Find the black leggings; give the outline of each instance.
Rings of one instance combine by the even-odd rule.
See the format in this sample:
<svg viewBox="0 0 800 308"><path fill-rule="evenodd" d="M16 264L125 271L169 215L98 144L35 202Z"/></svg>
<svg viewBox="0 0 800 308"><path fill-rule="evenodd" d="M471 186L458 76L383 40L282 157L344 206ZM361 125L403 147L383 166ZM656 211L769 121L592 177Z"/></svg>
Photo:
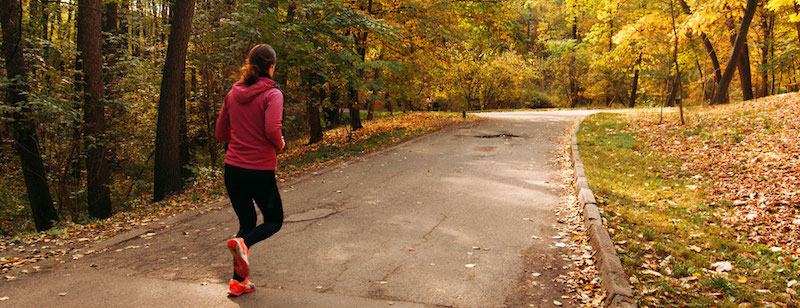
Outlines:
<svg viewBox="0 0 800 308"><path fill-rule="evenodd" d="M225 164L224 182L233 208L239 220L240 226L236 236L243 238L245 244L248 248L257 243L271 236L280 230L284 218L281 200L277 186L274 170L251 170ZM253 203L254 199L265 220L261 225L256 226L257 216ZM242 277L234 274L234 279L243 281Z"/></svg>

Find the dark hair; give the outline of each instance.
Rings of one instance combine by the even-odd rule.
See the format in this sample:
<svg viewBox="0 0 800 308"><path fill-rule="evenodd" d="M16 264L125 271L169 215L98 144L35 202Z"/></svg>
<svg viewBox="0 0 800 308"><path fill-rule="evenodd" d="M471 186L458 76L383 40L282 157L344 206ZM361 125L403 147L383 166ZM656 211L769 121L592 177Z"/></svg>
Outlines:
<svg viewBox="0 0 800 308"><path fill-rule="evenodd" d="M261 44L254 46L249 52L245 64L242 68L242 81L249 86L255 84L258 80L259 77L271 77L268 72L270 67L276 62L276 54L273 48L267 44Z"/></svg>

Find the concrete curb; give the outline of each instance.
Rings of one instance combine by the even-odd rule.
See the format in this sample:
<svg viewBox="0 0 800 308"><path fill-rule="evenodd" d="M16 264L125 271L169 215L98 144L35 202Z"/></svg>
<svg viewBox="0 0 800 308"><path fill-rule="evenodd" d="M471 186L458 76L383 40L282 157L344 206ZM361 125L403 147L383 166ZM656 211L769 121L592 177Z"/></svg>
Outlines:
<svg viewBox="0 0 800 308"><path fill-rule="evenodd" d="M610 237L604 226L596 200L589 186L584 167L578 151L577 132L585 117L577 124L572 132L570 146L572 157L572 164L575 172L573 184L578 195L579 204L582 210L585 225L590 237L590 243L595 251L595 259L601 276L601 287L606 293L605 306L626 308L631 307L638 307L633 296L632 290Z"/></svg>

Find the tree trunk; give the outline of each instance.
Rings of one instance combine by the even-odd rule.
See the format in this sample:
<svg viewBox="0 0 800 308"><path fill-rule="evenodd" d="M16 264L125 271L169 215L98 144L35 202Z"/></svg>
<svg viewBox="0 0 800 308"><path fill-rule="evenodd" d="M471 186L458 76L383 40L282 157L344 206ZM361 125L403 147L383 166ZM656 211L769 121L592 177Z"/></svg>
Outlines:
<svg viewBox="0 0 800 308"><path fill-rule="evenodd" d="M570 60L568 75L569 80L568 85L568 96L570 104L570 107L576 107L578 103L579 96L578 98L579 89L577 72L575 66L576 59L574 54L575 52L573 49L569 62ZM571 34L571 38L576 41L573 43L577 45L579 39L577 30L578 22L578 18L576 15L573 20ZM573 8L577 10L577 5L573 5Z"/></svg>
<svg viewBox="0 0 800 308"><path fill-rule="evenodd" d="M350 99L348 103L349 112L350 118L350 126L353 131L363 128L360 117L360 108L358 104L358 92L354 85L350 90Z"/></svg>
<svg viewBox="0 0 800 308"><path fill-rule="evenodd" d="M374 116L374 112L376 103L375 101L372 101L368 103L367 110L367 116L366 120L369 121L373 120Z"/></svg>
<svg viewBox="0 0 800 308"><path fill-rule="evenodd" d="M747 37L745 37L744 47L741 54L737 60L736 65L739 74L741 91L743 100L745 101L753 99L752 77L751 73L749 57L749 46L747 42ZM736 29L733 20L728 20L727 24L730 31L732 32ZM735 45L736 35L730 35L730 42L733 47Z"/></svg>
<svg viewBox="0 0 800 308"><path fill-rule="evenodd" d="M672 97L677 100L679 108L680 116L680 121L681 125L685 125L683 110L682 98L683 94L681 74L678 57L679 37L677 31L675 17L674 5L672 0L670 0L670 9L674 40L674 49L673 51L674 63L676 70L675 81L673 85L674 88L673 91L677 96Z"/></svg>
<svg viewBox="0 0 800 308"><path fill-rule="evenodd" d="M351 128L353 131L363 128L360 115L360 99L359 90L355 87L351 87L351 93L350 110ZM355 42L356 52L360 57L362 62L366 61L367 42L368 36L368 32L362 30L355 33ZM361 9L370 12L372 8L372 0L367 0L367 6L362 5ZM364 75L363 69L360 69L358 73L363 81Z"/></svg>
<svg viewBox="0 0 800 308"><path fill-rule="evenodd" d="M323 103L326 97L326 93L324 87L318 85L322 85L322 78L314 72L309 70L302 71L301 77L309 95L306 104L307 119L309 127L309 139L308 144L313 144L322 141L323 137L321 122L320 107ZM317 91L315 91L314 87L318 87Z"/></svg>
<svg viewBox="0 0 800 308"><path fill-rule="evenodd" d="M759 70L761 74L757 94L758 97L764 97L769 95L769 70L767 67L767 63L769 62L770 46L772 46L772 36L774 25L774 14L768 14L762 17L763 42L761 48L761 64L762 68Z"/></svg>
<svg viewBox="0 0 800 308"><path fill-rule="evenodd" d="M632 82L632 86L629 104L630 109L631 108L635 107L636 102L637 98L638 84L640 71L640 67L642 59L642 54L640 53L635 65L633 81Z"/></svg>
<svg viewBox="0 0 800 308"><path fill-rule="evenodd" d="M737 66L739 73L741 90L744 101L751 100L754 98L752 83L752 77L750 65L749 51L749 47L746 41L742 48L742 52L738 61Z"/></svg>
<svg viewBox="0 0 800 308"><path fill-rule="evenodd" d="M797 33L798 39L799 42L800 40L800 22L796 22L795 24L795 28ZM800 4L796 3L798 2L796 0L794 3L794 10L796 14L800 14Z"/></svg>
<svg viewBox="0 0 800 308"><path fill-rule="evenodd" d="M323 136L321 124L320 111L319 106L313 102L313 99L308 101L306 105L310 135L308 144L313 144L319 142L323 140ZM324 94L320 94L319 98L324 100ZM324 89L319 90L324 93Z"/></svg>
<svg viewBox="0 0 800 308"><path fill-rule="evenodd" d="M714 84L711 95L712 99L715 95L716 88L717 88L722 76L721 71L720 64L717 55L713 46L710 40L704 32L700 32L700 37L712 63ZM727 93L724 98L724 102L727 103L728 99Z"/></svg>
<svg viewBox="0 0 800 308"><path fill-rule="evenodd" d="M195 0L176 0L173 8L174 16L169 35L167 53L163 71L158 110L154 168L154 188L153 201L163 200L168 194L183 190L181 156L181 128L186 118L181 116L183 102L185 62L194 8Z"/></svg>
<svg viewBox="0 0 800 308"><path fill-rule="evenodd" d="M375 108L376 103L374 99L368 104L368 110L367 119L368 121L373 120ZM381 72L380 68L375 68L374 71L373 77L376 82L381 78ZM377 97L377 95L374 96Z"/></svg>
<svg viewBox="0 0 800 308"><path fill-rule="evenodd" d="M323 108L331 128L338 126L340 123L340 115L339 96L339 92L335 87L331 87L330 92L330 106L332 107L327 108Z"/></svg>
<svg viewBox="0 0 800 308"><path fill-rule="evenodd" d="M724 99L727 94L730 83L733 76L733 72L736 68L736 63L742 53L745 43L750 24L755 13L757 1L755 0L748 0L743 19L735 41L732 54L715 92L715 95L712 104L718 104L726 102Z"/></svg>
<svg viewBox="0 0 800 308"><path fill-rule="evenodd" d="M578 33L577 29L578 23L578 18L576 15L573 19L573 21L571 31L571 37L575 40L577 41L578 39ZM578 5L574 5L575 7Z"/></svg>
<svg viewBox="0 0 800 308"><path fill-rule="evenodd" d="M109 185L110 172L106 158L107 140L105 140L105 107L103 83L102 28L102 0L80 0L78 7L78 31L82 33L77 44L81 60L83 72L84 130L86 153L88 212L93 217L101 219L111 217L111 205Z"/></svg>
<svg viewBox="0 0 800 308"><path fill-rule="evenodd" d="M28 68L23 56L24 48L21 38L21 9L19 1L13 0L0 0L0 7L5 7L0 12L0 19L3 39L2 43L7 79L20 81L11 83L6 88L6 101L10 105L21 109L11 115L13 119L8 125L14 130L15 146L17 154L20 158L21 166L32 213L37 231L42 231L52 228L52 221L58 221L59 217L54 207L47 180L46 171L39 150L34 121L30 117L30 107L27 101L28 86L27 81Z"/></svg>

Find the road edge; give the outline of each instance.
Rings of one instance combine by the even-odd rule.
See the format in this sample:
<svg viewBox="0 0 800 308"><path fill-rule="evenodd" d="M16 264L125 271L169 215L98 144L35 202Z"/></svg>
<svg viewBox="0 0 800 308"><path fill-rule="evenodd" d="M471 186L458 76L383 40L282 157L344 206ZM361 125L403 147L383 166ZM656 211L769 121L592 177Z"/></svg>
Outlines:
<svg viewBox="0 0 800 308"><path fill-rule="evenodd" d="M595 258L601 279L601 287L606 294L605 306L625 308L632 307L638 307L633 296L631 285L628 280L609 234L604 226L596 200L588 184L584 166L579 154L577 138L577 133L586 116L575 125L572 131L570 144L572 165L574 170L573 184L578 195L578 199L585 225L590 237L590 244L595 251Z"/></svg>

